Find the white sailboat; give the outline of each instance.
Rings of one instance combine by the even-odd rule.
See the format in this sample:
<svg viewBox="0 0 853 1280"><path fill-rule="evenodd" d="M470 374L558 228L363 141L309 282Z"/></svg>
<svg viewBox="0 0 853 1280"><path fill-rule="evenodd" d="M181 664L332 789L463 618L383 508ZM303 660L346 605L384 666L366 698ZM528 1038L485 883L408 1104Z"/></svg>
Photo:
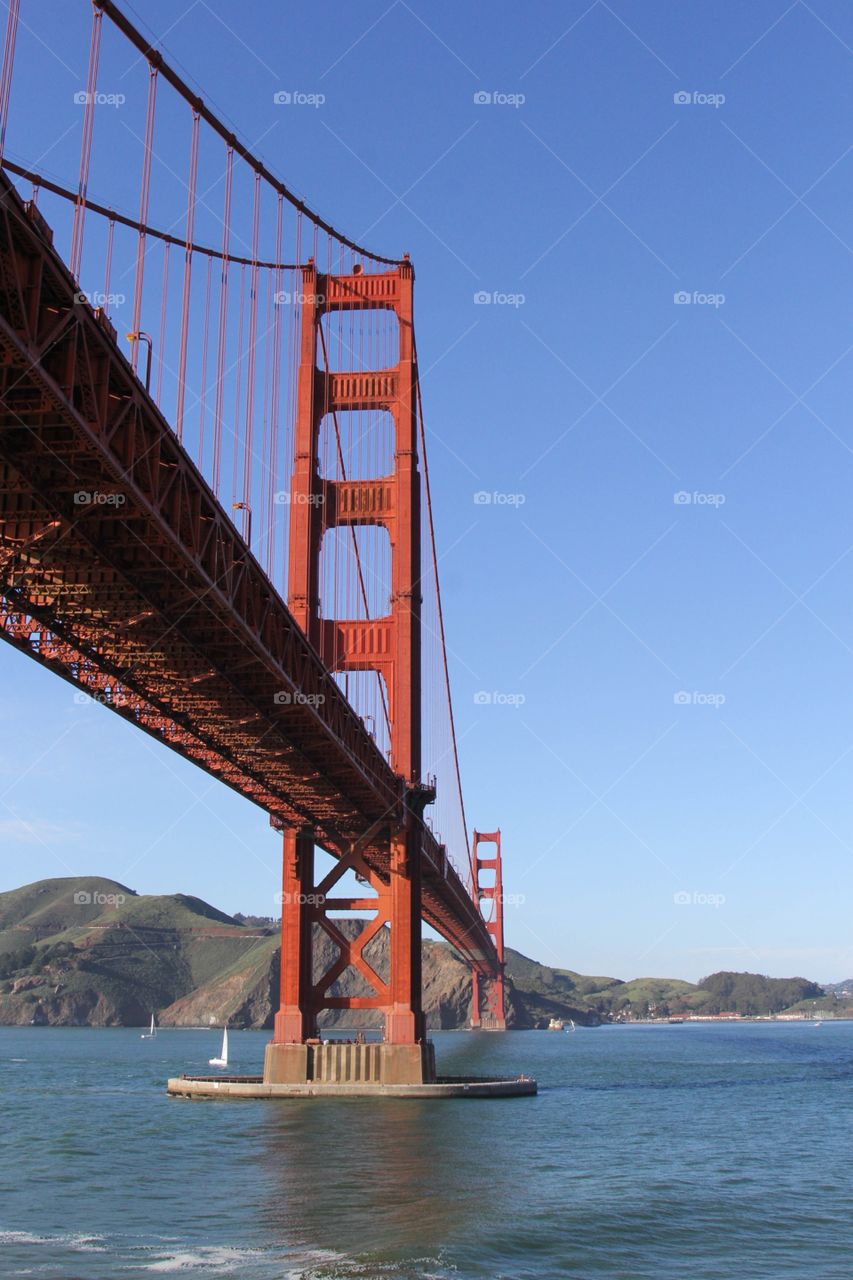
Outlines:
<svg viewBox="0 0 853 1280"><path fill-rule="evenodd" d="M140 1038L144 1040L156 1038L156 1027L154 1014L152 1012L150 1027L149 1031L146 1033L142 1033Z"/></svg>
<svg viewBox="0 0 853 1280"><path fill-rule="evenodd" d="M209 1060L209 1065L220 1067L228 1067L228 1031L226 1025L223 1032L223 1038L221 1052L219 1057L214 1057Z"/></svg>

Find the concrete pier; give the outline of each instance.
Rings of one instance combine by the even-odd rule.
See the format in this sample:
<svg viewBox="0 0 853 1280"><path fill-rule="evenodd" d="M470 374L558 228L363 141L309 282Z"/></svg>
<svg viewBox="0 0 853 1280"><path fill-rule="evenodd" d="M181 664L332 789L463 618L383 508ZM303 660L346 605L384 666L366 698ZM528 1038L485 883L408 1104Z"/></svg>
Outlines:
<svg viewBox="0 0 853 1280"><path fill-rule="evenodd" d="M537 1082L524 1076L513 1079L439 1077L432 1082L403 1084L322 1082L317 1081L283 1084L264 1083L263 1077L217 1077L184 1076L168 1080L167 1091L171 1096L200 1100L228 1099L233 1100L276 1100L325 1097L348 1098L448 1099L453 1098L505 1098L536 1095Z"/></svg>
<svg viewBox="0 0 853 1280"><path fill-rule="evenodd" d="M434 1044L399 1045L379 1043L330 1042L322 1043L285 1044L272 1042L266 1046L263 1080L266 1084L288 1084L409 1085L433 1083L436 1079Z"/></svg>
<svg viewBox="0 0 853 1280"><path fill-rule="evenodd" d="M317 1097L386 1097L409 1098L494 1097L532 1096L538 1091L536 1081L523 1076L511 1079L437 1076L433 1043L405 1044L316 1040L299 1043L269 1042L266 1047L263 1076L184 1075L168 1080L167 1091L172 1096L200 1099L275 1099Z"/></svg>

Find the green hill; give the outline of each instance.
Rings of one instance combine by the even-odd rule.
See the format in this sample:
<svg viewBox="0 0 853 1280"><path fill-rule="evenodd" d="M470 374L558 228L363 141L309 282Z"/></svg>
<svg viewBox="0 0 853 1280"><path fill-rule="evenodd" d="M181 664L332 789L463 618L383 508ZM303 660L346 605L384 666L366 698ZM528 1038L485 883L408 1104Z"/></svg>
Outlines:
<svg viewBox="0 0 853 1280"><path fill-rule="evenodd" d="M101 915L114 904L135 897L134 891L115 881L100 877L69 877L43 880L0 894L0 953L17 950L27 944L74 927L82 926Z"/></svg>
<svg viewBox="0 0 853 1280"><path fill-rule="evenodd" d="M588 977L570 970L545 966L508 947L506 955L506 973L510 981L509 1000L517 1025L534 1026L547 1023L551 1018L571 1019L576 1022L594 1024L600 1021L600 1012L592 998L597 994L620 985L618 979L603 977Z"/></svg>
<svg viewBox="0 0 853 1280"><path fill-rule="evenodd" d="M749 973L718 972L702 980L699 986L700 999L693 1004L697 1012L715 1013L729 1011L748 1016L774 1014L787 1010L803 1001L817 1000L826 994L818 984L802 978L776 979Z"/></svg>
<svg viewBox="0 0 853 1280"><path fill-rule="evenodd" d="M530 1025L542 1024L552 1017L572 1018L576 1021L615 1020L633 1020L639 1018L665 1018L676 1015L734 1012L745 1016L768 1015L804 1008L841 1011L834 995L827 996L819 985L803 978L777 979L755 974L723 972L713 974L696 984L677 979L647 977L624 981L612 978L585 977L572 971L544 966L512 950L507 951L507 971L513 986L511 998L521 1012L521 1020Z"/></svg>
<svg viewBox="0 0 853 1280"><path fill-rule="evenodd" d="M262 931L245 926L200 899L183 895L141 896L117 882L93 877L47 880L0 895L0 1021L116 1025L138 1025L240 960L263 936Z"/></svg>
<svg viewBox="0 0 853 1280"><path fill-rule="evenodd" d="M269 1026L276 1008L279 977L279 931L275 921L230 916L196 897L185 895L140 895L116 881L98 877L72 877L40 881L0 895L0 1024L101 1025L144 1025L154 1011L163 1025L201 1025L228 1020L234 1026ZM697 1013L773 1014L792 1008L843 1010L838 996L803 978L771 979L758 974L715 973L696 985L677 979L639 978L628 981L544 965L510 948L507 953L508 1024L519 1028L545 1026L554 1017L585 1024ZM471 984L469 967L445 943L423 942L424 1006L430 1028L466 1026L470 1018ZM325 1011L321 1025L377 1026L376 1011ZM388 976L389 934L383 929L371 943L371 961L381 976ZM315 954L327 968L339 954L326 933L315 927ZM332 994L362 994L363 979L349 971L336 982ZM345 934L355 937L366 923L356 918L336 921Z"/></svg>
<svg viewBox="0 0 853 1280"><path fill-rule="evenodd" d="M595 994L593 998L600 1012L615 1013L630 1007L639 1017L662 1010L662 1014L685 1011L697 993L696 985L677 979L637 978Z"/></svg>

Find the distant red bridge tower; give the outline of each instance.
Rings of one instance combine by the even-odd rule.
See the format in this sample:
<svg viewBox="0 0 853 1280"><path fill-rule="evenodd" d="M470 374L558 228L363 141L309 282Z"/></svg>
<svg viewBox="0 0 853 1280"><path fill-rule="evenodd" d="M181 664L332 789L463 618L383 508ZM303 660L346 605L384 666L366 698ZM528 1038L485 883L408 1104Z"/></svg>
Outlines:
<svg viewBox="0 0 853 1280"><path fill-rule="evenodd" d="M486 982L482 1001L480 973L472 969L471 1028L491 1030L506 1030L504 965L505 961L504 939L501 831L490 833L474 832L472 855L473 869L476 879L474 890L475 900L478 904L489 903L491 907L483 912L488 930L494 941L499 963L497 974ZM492 856L483 857L479 854L480 845L494 845ZM494 880L487 885L480 880L482 871L494 872Z"/></svg>

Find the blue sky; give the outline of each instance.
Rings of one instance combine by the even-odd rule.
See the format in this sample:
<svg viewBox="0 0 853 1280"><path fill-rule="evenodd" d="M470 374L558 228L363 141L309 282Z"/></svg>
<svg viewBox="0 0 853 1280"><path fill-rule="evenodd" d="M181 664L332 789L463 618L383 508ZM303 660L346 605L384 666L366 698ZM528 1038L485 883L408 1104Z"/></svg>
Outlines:
<svg viewBox="0 0 853 1280"><path fill-rule="evenodd" d="M269 165L331 220L385 254L411 253L417 272L417 321L447 621L469 820L484 829L503 828L508 943L547 963L625 977L644 973L695 978L722 967L841 980L853 973L849 926L853 832L853 562L851 384L853 10L841 0L716 0L461 4L374 0L311 6L146 0L144 21ZM107 874L145 892L195 892L225 909L273 913L279 850L263 814L4 646L0 763L0 890L46 875ZM90 6L82 0L23 4L23 19L48 45L64 32L52 83L68 94L84 85ZM53 122L14 118L8 148L17 160ZM275 106L276 91L323 96L321 105ZM19 69L46 52L28 32L22 36ZM51 172L74 180L60 155Z"/></svg>

